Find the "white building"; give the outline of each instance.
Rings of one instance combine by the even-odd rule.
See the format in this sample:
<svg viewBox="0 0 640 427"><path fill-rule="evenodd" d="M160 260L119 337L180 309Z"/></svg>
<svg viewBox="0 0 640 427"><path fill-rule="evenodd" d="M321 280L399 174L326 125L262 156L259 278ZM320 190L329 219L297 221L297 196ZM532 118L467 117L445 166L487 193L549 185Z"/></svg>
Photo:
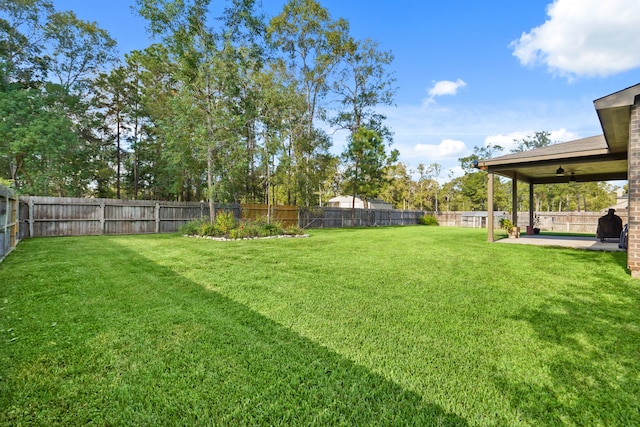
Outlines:
<svg viewBox="0 0 640 427"><path fill-rule="evenodd" d="M349 208L353 208L353 196L336 196L327 201L327 207ZM356 197L355 200L355 209L365 209L364 202L360 198Z"/></svg>

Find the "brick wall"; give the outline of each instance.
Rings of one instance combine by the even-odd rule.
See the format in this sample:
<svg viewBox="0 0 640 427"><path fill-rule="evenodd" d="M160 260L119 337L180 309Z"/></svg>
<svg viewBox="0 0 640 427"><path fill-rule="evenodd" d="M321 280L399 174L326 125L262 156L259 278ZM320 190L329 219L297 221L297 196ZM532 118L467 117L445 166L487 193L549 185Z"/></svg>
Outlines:
<svg viewBox="0 0 640 427"><path fill-rule="evenodd" d="M636 97L634 104L631 108L630 127L630 133L628 157L629 166L628 171L629 197L629 224L628 247L628 266L631 272L632 277L636 278L640 278L640 97Z"/></svg>

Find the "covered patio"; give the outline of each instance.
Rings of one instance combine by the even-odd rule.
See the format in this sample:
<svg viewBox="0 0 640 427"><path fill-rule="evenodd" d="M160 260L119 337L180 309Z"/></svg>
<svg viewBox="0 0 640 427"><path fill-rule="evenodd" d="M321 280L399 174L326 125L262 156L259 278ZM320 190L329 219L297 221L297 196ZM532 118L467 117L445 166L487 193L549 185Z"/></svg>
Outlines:
<svg viewBox="0 0 640 427"><path fill-rule="evenodd" d="M593 101L603 131L602 135L556 144L541 148L478 161L477 167L488 172L488 211L494 211L494 181L497 175L512 179L512 223L522 226L534 224L534 185L570 182L581 182L629 180L629 205L627 222L629 226L628 257L628 266L633 277L640 278L640 83ZM529 185L529 224L518 224L517 213L517 198L518 182ZM492 215L488 215L488 241L493 242L495 225ZM598 243L592 238L591 243Z"/></svg>

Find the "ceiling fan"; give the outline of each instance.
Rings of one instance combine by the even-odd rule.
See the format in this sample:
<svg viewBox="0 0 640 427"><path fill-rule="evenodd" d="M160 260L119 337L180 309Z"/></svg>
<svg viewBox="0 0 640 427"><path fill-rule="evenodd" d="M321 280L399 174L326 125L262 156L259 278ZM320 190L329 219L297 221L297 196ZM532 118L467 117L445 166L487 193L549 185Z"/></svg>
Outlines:
<svg viewBox="0 0 640 427"><path fill-rule="evenodd" d="M576 173L581 171L578 169L571 168L571 170L567 170L560 165L559 165L557 169L553 172L549 171L544 175L553 175L559 178L566 177L568 177L570 181L575 181L576 179Z"/></svg>

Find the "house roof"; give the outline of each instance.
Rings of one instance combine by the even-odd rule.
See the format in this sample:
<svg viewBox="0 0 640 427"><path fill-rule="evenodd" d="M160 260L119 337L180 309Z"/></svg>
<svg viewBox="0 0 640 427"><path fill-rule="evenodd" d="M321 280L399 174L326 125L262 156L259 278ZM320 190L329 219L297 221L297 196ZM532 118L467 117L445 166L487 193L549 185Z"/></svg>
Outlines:
<svg viewBox="0 0 640 427"><path fill-rule="evenodd" d="M337 196L328 200L328 202L335 203L351 203L353 200L353 196ZM361 204L362 200L360 198L356 197L355 199L356 203L360 202Z"/></svg>
<svg viewBox="0 0 640 427"><path fill-rule="evenodd" d="M627 153L629 134L630 112L636 96L640 95L640 83L634 86L593 101L604 133L600 135L562 143L536 149L478 161L478 167L512 179L535 184L546 183L557 183L573 181L584 182L618 180L626 180L628 175ZM557 174L558 169L562 169L563 174Z"/></svg>

